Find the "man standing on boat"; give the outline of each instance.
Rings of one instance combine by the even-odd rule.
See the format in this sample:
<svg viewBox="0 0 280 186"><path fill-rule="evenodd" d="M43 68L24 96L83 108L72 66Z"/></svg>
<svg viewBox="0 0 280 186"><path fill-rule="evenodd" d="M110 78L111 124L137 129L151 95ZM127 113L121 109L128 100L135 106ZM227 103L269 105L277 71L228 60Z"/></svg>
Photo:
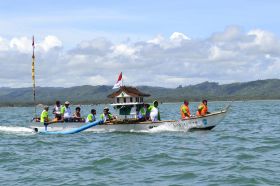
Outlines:
<svg viewBox="0 0 280 186"><path fill-rule="evenodd" d="M204 115L211 113L209 112L208 111L207 100L203 100L198 107L198 109L196 115L199 116L206 116Z"/></svg>
<svg viewBox="0 0 280 186"><path fill-rule="evenodd" d="M183 104L180 109L181 115L181 119L183 120L188 119L192 116L191 115L189 108L189 102L186 100L184 100L184 104Z"/></svg>
<svg viewBox="0 0 280 186"><path fill-rule="evenodd" d="M49 122L48 112L49 108L48 106L45 106L43 111L42 112L40 116L40 122L43 123Z"/></svg>
<svg viewBox="0 0 280 186"><path fill-rule="evenodd" d="M147 111L149 114L149 119L153 122L162 120L160 118L160 113L158 107L158 102L156 99L153 103L153 105L149 106L147 110Z"/></svg>
<svg viewBox="0 0 280 186"><path fill-rule="evenodd" d="M71 116L71 111L70 106L69 108L70 102L68 101L66 101L64 106L61 108L61 112L62 118L65 122L71 122L72 118L71 119L72 114Z"/></svg>

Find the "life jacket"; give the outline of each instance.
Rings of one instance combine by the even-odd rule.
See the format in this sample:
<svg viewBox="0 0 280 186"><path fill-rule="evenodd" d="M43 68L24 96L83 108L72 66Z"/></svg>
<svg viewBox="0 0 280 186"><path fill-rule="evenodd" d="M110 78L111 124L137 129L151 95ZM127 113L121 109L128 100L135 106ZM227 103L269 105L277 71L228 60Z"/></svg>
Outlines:
<svg viewBox="0 0 280 186"><path fill-rule="evenodd" d="M198 108L198 110L196 114L198 116L203 116L207 114L208 110L208 109L207 105L206 105L202 103L201 103Z"/></svg>
<svg viewBox="0 0 280 186"><path fill-rule="evenodd" d="M149 115L150 119L152 119L151 116L152 111L154 111L153 114L153 118L157 119L159 122L161 120L160 116L160 112L158 108L152 105L148 107L147 112Z"/></svg>
<svg viewBox="0 0 280 186"><path fill-rule="evenodd" d="M185 119L186 117L190 117L191 114L190 113L189 107L184 104L183 104L180 109L181 117L181 119Z"/></svg>
<svg viewBox="0 0 280 186"><path fill-rule="evenodd" d="M107 114L109 115L105 115L104 113L100 115L100 119L104 121L104 122L110 120L114 119L113 118L113 115L110 113Z"/></svg>
<svg viewBox="0 0 280 186"><path fill-rule="evenodd" d="M91 114L89 114L86 119L86 122L92 122L96 120L95 115Z"/></svg>
<svg viewBox="0 0 280 186"><path fill-rule="evenodd" d="M146 112L144 108L142 107L139 111L137 116L139 120L140 119L145 118L146 114Z"/></svg>
<svg viewBox="0 0 280 186"><path fill-rule="evenodd" d="M146 112L145 108L142 107L140 110L140 112L142 115L143 116L147 115L146 114Z"/></svg>
<svg viewBox="0 0 280 186"><path fill-rule="evenodd" d="M43 110L40 117L40 122L45 123L43 122L48 122L49 118L48 117L48 111L44 110Z"/></svg>
<svg viewBox="0 0 280 186"><path fill-rule="evenodd" d="M71 111L70 107L66 108L68 107L64 106L61 108L61 114L63 114L63 117L66 118L71 118Z"/></svg>

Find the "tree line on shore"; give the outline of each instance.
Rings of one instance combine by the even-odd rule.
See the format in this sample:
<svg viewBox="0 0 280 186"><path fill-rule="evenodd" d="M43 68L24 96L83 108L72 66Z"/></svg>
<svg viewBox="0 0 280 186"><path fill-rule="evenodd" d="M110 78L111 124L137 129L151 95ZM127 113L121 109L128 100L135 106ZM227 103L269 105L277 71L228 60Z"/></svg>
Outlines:
<svg viewBox="0 0 280 186"><path fill-rule="evenodd" d="M207 99L211 101L257 100L280 99L280 79L268 79L266 80L260 80L241 83L235 83L219 85L218 83L212 82L206 82L194 85L183 86L179 86L176 88L170 88L146 86L138 86L137 88L141 91L152 95L146 99L146 102L150 102L155 99L159 100L161 102L177 102L186 99L193 101L199 101L203 99ZM93 86L86 85L82 86L77 86L68 88L58 87L36 87L36 103L52 105L57 100L68 100L75 104L94 104L109 103L113 101L106 96L114 91L111 86L107 85ZM0 89L0 106L34 106L32 89L31 87L23 88L12 88L4 87Z"/></svg>

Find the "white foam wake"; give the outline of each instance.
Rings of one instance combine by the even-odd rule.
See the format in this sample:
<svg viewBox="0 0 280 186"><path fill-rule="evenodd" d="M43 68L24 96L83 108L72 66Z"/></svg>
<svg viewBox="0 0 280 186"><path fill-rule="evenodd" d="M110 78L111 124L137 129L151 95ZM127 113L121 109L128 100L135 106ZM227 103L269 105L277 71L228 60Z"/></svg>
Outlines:
<svg viewBox="0 0 280 186"><path fill-rule="evenodd" d="M186 132L191 128L189 127L177 127L172 125L166 124L162 125L161 125L157 127L152 128L152 129L137 131L130 131L133 132L138 132L142 133L140 132L147 133L153 133L168 132L178 132L178 131L182 132Z"/></svg>
<svg viewBox="0 0 280 186"><path fill-rule="evenodd" d="M161 125L159 126L151 129L148 131L153 133L162 132L167 132L171 131L169 132L178 131L188 131L187 127L186 129L184 129L180 128L172 126L173 125Z"/></svg>
<svg viewBox="0 0 280 186"><path fill-rule="evenodd" d="M5 133L13 133L24 134L31 133L35 132L30 128L24 127L20 127L4 126L0 126L0 132Z"/></svg>

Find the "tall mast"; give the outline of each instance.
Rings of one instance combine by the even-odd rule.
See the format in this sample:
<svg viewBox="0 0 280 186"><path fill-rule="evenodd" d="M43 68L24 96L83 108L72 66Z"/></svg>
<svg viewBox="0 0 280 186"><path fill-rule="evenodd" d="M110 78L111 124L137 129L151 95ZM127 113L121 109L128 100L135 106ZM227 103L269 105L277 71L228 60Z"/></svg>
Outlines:
<svg viewBox="0 0 280 186"><path fill-rule="evenodd" d="M32 56L32 74L33 90L33 94L34 110L34 115L35 119L37 116L36 105L36 101L35 86L35 53L34 55L35 45L34 37L33 35L32 42L33 53Z"/></svg>
<svg viewBox="0 0 280 186"><path fill-rule="evenodd" d="M122 79L121 82L122 80L121 87L124 86L124 81L122 77ZM121 73L122 75L122 72Z"/></svg>

